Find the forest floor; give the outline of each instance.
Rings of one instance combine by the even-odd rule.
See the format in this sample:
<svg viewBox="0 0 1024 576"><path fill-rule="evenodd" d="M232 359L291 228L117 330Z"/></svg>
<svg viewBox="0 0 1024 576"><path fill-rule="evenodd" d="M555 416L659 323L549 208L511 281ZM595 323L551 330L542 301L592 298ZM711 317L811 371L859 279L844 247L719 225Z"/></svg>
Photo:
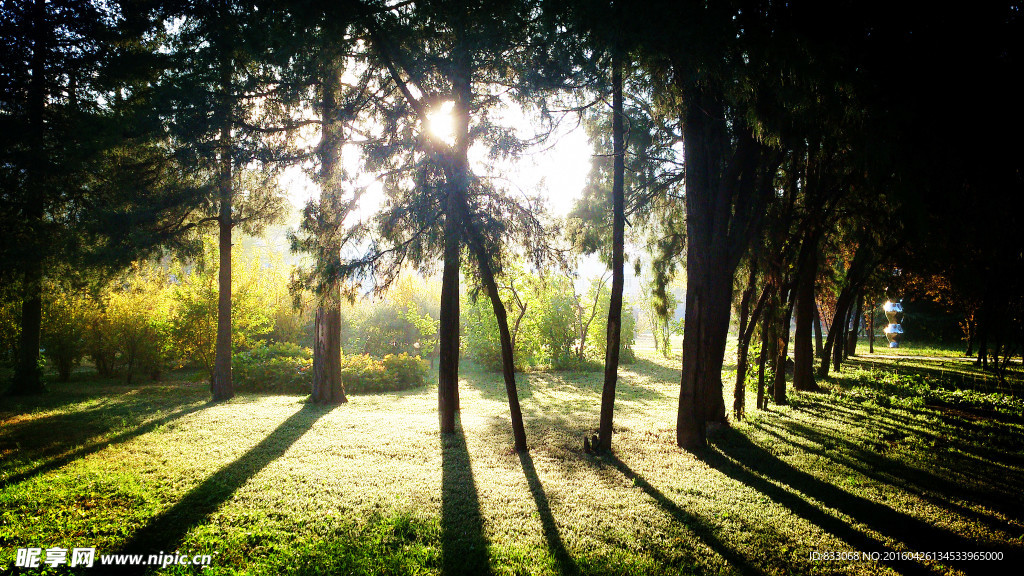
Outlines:
<svg viewBox="0 0 1024 576"><path fill-rule="evenodd" d="M96 547L95 574L111 573L99 556L117 553L211 555L205 574L937 574L1014 572L1024 556L1024 401L1007 393L980 394L959 389L979 376L946 374L941 364L923 372L880 356L890 351L876 348L877 355L861 354L824 383L825 393L790 393L788 405L749 411L748 418L716 433L705 450L687 453L674 445L679 363L645 351L637 363L622 368L616 404L614 454L593 457L582 452L582 438L596 429L601 383L599 373L535 372L518 376L530 454L514 453L501 375L463 369L458 432L444 437L437 432L436 385L399 393L354 396L341 407L314 407L298 396L240 395L226 403L208 404L208 387L196 373L175 372L165 382L129 385L86 379L53 386L42 398L0 398L0 572L12 571L18 548L63 548ZM192 568L173 565L160 573L200 573ZM732 372L723 372L727 397L732 395ZM25 573L63 572L44 565Z"/></svg>

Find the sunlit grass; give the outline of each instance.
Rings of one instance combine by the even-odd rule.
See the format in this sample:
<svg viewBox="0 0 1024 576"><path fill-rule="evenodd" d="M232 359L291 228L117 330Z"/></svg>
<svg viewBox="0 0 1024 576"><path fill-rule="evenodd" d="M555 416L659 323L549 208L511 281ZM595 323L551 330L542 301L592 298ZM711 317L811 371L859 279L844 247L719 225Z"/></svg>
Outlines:
<svg viewBox="0 0 1024 576"><path fill-rule="evenodd" d="M915 563L809 563L810 551L945 551L991 548L1018 556L1024 547L1024 433L1020 418L977 414L900 401L898 385L877 387L854 367L826 383L826 394L790 393L791 404L758 413L715 436L709 449L690 454L675 447L675 414L678 401L678 361L643 352L638 363L622 367L616 407L615 456L593 457L582 453L582 437L596 429L602 377L600 373L536 372L518 376L531 453L526 457L514 453L501 375L466 369L462 370L460 433L446 438L437 433L436 386L401 393L353 396L349 404L334 408L310 406L301 397L244 395L222 404L207 404L207 384L183 380L129 387L100 382L58 385L42 399L0 401L0 565L10 567L18 546L97 546L101 552L173 550L217 554L208 574L474 574L489 570L501 574L836 574L916 572ZM939 574L973 566L928 564ZM731 395L732 379L724 372L726 395ZM1010 569L1006 562L986 566Z"/></svg>

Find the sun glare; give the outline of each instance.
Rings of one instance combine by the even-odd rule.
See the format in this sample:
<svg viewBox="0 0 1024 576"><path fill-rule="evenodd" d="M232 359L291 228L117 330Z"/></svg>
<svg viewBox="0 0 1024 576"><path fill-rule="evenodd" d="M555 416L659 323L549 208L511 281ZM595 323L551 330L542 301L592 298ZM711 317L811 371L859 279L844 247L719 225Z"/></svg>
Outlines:
<svg viewBox="0 0 1024 576"><path fill-rule="evenodd" d="M454 120L452 114L454 102L450 101L446 101L427 114L428 128L429 134L434 138L450 145L454 144Z"/></svg>

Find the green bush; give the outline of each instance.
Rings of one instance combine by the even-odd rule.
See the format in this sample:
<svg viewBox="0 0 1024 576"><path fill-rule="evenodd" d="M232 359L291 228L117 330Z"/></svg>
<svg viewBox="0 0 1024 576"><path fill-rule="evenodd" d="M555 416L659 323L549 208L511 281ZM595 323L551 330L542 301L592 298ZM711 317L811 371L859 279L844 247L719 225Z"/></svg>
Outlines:
<svg viewBox="0 0 1024 576"><path fill-rule="evenodd" d="M273 343L265 345L259 345L247 351L235 354L232 363L232 379L241 389L250 391L295 394L308 394L312 384L312 355L310 350L291 343Z"/></svg>
<svg viewBox="0 0 1024 576"><path fill-rule="evenodd" d="M272 343L258 346L250 350L236 354L233 358L233 379L240 389L248 391L294 394L308 394L311 388L313 375L311 350L291 343ZM341 362L342 379L347 393L352 394L397 391L425 385L429 365L418 356L410 356L404 353L376 358L365 354L357 355L343 355Z"/></svg>

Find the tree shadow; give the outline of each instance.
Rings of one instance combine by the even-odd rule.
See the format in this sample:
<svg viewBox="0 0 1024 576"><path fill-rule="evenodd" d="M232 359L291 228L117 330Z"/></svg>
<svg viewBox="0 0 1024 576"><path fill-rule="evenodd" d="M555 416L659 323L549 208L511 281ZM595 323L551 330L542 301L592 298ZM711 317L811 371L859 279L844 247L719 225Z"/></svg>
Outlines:
<svg viewBox="0 0 1024 576"><path fill-rule="evenodd" d="M121 432L101 441L95 441L62 453L31 468L6 477L0 480L0 490L37 476L60 468L75 460L80 459L104 449L109 446L119 444L134 438L151 432L168 423L210 406L209 402L184 407L164 416L147 422L132 429ZM74 426L67 426L66 422L62 425L52 422L48 422L47 427L51 428L58 426L62 431L68 428L75 430ZM40 456L54 452L53 448L48 448L41 451ZM59 446L73 443L76 436L72 435L72 440Z"/></svg>
<svg viewBox="0 0 1024 576"><path fill-rule="evenodd" d="M441 516L442 574L446 576L491 574L484 524L470 459L460 418L456 416L456 430L449 434L441 434L442 454L442 507Z"/></svg>
<svg viewBox="0 0 1024 576"><path fill-rule="evenodd" d="M759 422L754 426L784 441L791 441L785 437L789 435L803 438L816 444L833 446L837 450L828 450L806 446L802 449L829 459L862 473L878 481L899 486L938 505L991 523L993 518L984 517L964 507L953 504L954 499L967 499L1003 513L1017 520L1024 518L1024 510L1019 501L1019 478L1005 469L999 470L1005 476L997 478L991 473L982 475L988 489L969 487L932 472L906 464L864 448L849 440L820 432L802 424L787 422L772 424ZM936 467L955 474L970 470L979 471L977 462L969 462L955 454L950 454L944 459L937 459ZM938 497L928 495L927 490L936 493ZM997 486L997 482L1004 482L1004 487ZM774 432L768 428L777 428Z"/></svg>
<svg viewBox="0 0 1024 576"><path fill-rule="evenodd" d="M712 526L702 518L684 510L675 502L649 483L645 478L636 473L616 456L612 454L603 455L603 460L610 464L653 500L677 521L685 525L706 545L727 561L729 565L736 568L740 573L748 576L765 574L755 567L741 554L727 545L716 535Z"/></svg>
<svg viewBox="0 0 1024 576"><path fill-rule="evenodd" d="M707 464L732 478L757 490L812 523L849 543L854 549L862 551L880 551L892 550L887 543L862 532L846 522L826 512L803 497L766 479L770 478L821 503L823 507L834 509L887 537L904 544L913 551L1000 551L897 511L889 507L850 493L794 467L752 442L744 435L734 430L724 430L708 448L694 454ZM929 574L931 569L925 565L904 561L885 563L895 571L906 574ZM962 570L987 568L978 563L960 562L947 563Z"/></svg>
<svg viewBox="0 0 1024 576"><path fill-rule="evenodd" d="M576 575L580 573L578 567L566 549L550 508L550 505L542 484L537 474L531 457L528 452L520 452L519 457L532 495L540 517L546 542L556 562L558 573L564 575Z"/></svg>
<svg viewBox="0 0 1024 576"><path fill-rule="evenodd" d="M193 489L170 508L160 513L133 534L120 548L122 553L148 554L157 550L174 550L191 528L199 524L213 513L239 489L265 467L283 454L313 426L316 421L336 407L305 404L256 445L230 464L222 468ZM139 567L134 570L127 568L119 573L136 573Z"/></svg>
<svg viewBox="0 0 1024 576"><path fill-rule="evenodd" d="M822 448L799 441L776 430L771 426L758 422L753 425L763 433L805 452L814 454L864 475L876 481L896 487L959 515L987 524L990 528L1007 530L1010 526L996 516L979 512L957 503L952 499L968 495L975 502L987 505L1005 513L1008 508L991 504L992 500L986 496L979 498L976 491L971 491L966 495L963 487L951 481L916 467L906 465L866 450L851 448L852 444L843 449L850 453ZM831 445L848 444L828 436ZM818 439L804 436L809 442L822 443ZM1016 517L1019 511L1015 508L1012 513Z"/></svg>

